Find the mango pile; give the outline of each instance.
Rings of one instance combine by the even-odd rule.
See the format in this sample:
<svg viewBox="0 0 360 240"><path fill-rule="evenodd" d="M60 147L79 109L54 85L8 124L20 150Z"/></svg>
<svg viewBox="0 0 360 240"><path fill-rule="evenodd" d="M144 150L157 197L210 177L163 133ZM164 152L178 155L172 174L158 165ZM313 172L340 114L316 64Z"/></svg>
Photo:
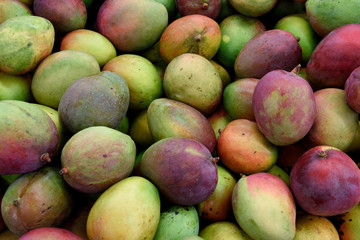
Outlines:
<svg viewBox="0 0 360 240"><path fill-rule="evenodd" d="M360 121L360 0L30 0L0 0L0 240L153 240L360 240Z"/></svg>

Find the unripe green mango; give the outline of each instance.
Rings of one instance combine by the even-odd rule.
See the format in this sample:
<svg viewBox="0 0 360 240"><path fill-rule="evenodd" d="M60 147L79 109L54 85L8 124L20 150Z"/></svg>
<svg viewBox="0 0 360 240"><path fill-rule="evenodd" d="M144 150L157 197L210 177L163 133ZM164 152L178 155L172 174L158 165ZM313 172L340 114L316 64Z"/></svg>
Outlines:
<svg viewBox="0 0 360 240"><path fill-rule="evenodd" d="M232 200L233 212L237 222L242 229L251 237L257 240L267 240L271 239L282 240L291 240L294 238L296 230L295 221L296 213L295 202L289 187L279 178L269 173L261 172L263 173L256 173L246 177L242 177L237 183L233 191Z"/></svg>
<svg viewBox="0 0 360 240"><path fill-rule="evenodd" d="M87 234L90 240L104 239L111 240L128 239L126 240L151 239L155 236L160 217L160 197L157 188L148 180L142 177L133 176L124 179L113 185L100 195L94 204L90 211L87 222Z"/></svg>
<svg viewBox="0 0 360 240"><path fill-rule="evenodd" d="M17 0L3 0L1 1L0 2L0 24L8 19L12 18L13 17L27 15L32 15L32 13L28 6L27 6L23 3Z"/></svg>

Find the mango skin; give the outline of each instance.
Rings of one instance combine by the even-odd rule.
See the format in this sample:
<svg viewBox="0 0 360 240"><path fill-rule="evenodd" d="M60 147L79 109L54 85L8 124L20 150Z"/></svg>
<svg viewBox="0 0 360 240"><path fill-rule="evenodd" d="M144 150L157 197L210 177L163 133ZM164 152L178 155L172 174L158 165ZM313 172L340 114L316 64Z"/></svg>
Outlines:
<svg viewBox="0 0 360 240"><path fill-rule="evenodd" d="M237 222L242 229L252 238L260 240L272 239L283 240L290 240L294 238L296 230L295 223L296 213L295 202L289 187L279 178L269 173L256 173L246 177L241 178L237 183L233 191L232 200L233 212Z"/></svg>
<svg viewBox="0 0 360 240"><path fill-rule="evenodd" d="M275 164L277 157L277 147L266 139L260 131L256 122L245 119L238 119L232 121L226 125L225 129L221 133L217 140L217 152L223 164L232 171L238 174L242 173L245 174L251 174L269 170Z"/></svg>
<svg viewBox="0 0 360 240"><path fill-rule="evenodd" d="M133 169L136 155L136 147L134 142L129 136L114 129L102 126L89 127L73 135L67 142L62 150L61 159L61 163L62 167L67 169L63 176L65 181L76 190L87 193L98 193L102 192L115 183L129 176Z"/></svg>
<svg viewBox="0 0 360 240"><path fill-rule="evenodd" d="M58 227L42 227L35 229L31 230L20 237L19 240L35 240L39 239L64 240L82 240L82 238L68 230Z"/></svg>
<svg viewBox="0 0 360 240"><path fill-rule="evenodd" d="M336 28L347 24L356 23L360 23L357 10L360 6L360 2L357 0L332 0L324 1L314 0L310 0L305 3L306 10L306 14L308 15L310 23L312 27L321 37L325 37L329 33Z"/></svg>
<svg viewBox="0 0 360 240"><path fill-rule="evenodd" d="M59 115L62 122L72 133L75 133L90 126L105 126L111 128L116 128L120 123L126 114L128 109L130 97L130 92L125 80L118 74L107 71L86 77L81 78L77 80L66 90L59 103Z"/></svg>
<svg viewBox="0 0 360 240"><path fill-rule="evenodd" d="M55 36L55 31L53 26L49 20L38 16L27 16L26 15L12 18L0 25L0 71L13 75L19 75L27 73L35 69L43 59L50 55L54 46Z"/></svg>
<svg viewBox="0 0 360 240"><path fill-rule="evenodd" d="M160 98L153 101L150 105L147 111L147 120L150 133L155 142L165 138L172 137L186 137L198 141L206 146L211 153L214 152L216 143L216 137L211 125L207 118L194 108L181 102L165 98Z"/></svg>
<svg viewBox="0 0 360 240"><path fill-rule="evenodd" d="M149 147L145 152L140 162L140 171L142 176L152 181L159 190L161 194L171 202L178 205L190 206L201 202L208 198L215 189L218 179L216 163L213 159L209 150L202 144L195 140L183 137L172 137L160 140Z"/></svg>
<svg viewBox="0 0 360 240"><path fill-rule="evenodd" d="M223 106L221 106L216 110L209 116L207 118L209 121L214 130L217 139L220 134L221 131L225 128L227 124L233 120L228 114Z"/></svg>
<svg viewBox="0 0 360 240"><path fill-rule="evenodd" d="M339 235L335 227L332 222L328 219L324 217L307 214L299 214L296 219L296 234L294 240L309 240L307 239L321 240L325 239L330 240L339 240Z"/></svg>
<svg viewBox="0 0 360 240"><path fill-rule="evenodd" d="M316 113L314 122L305 139L310 148L320 145L325 145L334 147L344 151L350 146L357 130L359 118L358 113L351 109L346 100L346 92L342 89L330 88L326 88L315 92Z"/></svg>
<svg viewBox="0 0 360 240"><path fill-rule="evenodd" d="M220 46L221 34L220 27L216 21L208 17L197 14L190 15L179 18L170 23L162 34L160 39L160 43L159 47L160 55L165 62L168 63L178 56L185 53L191 53L198 54L209 60L213 58Z"/></svg>
<svg viewBox="0 0 360 240"><path fill-rule="evenodd" d="M4 100L0 102L0 113L1 117L0 124L0 174L6 174L25 173L36 170L47 163L45 156L52 157L55 153L58 142L58 134L56 126L49 116L42 110L30 103L16 100Z"/></svg>
<svg viewBox="0 0 360 240"><path fill-rule="evenodd" d="M16 234L21 235L33 229L41 227L59 227L71 213L74 204L72 195L68 186L58 173L59 169L54 167L45 167L36 171L25 174L20 177L9 186L4 195L1 205L1 211L6 225L10 230Z"/></svg>
<svg viewBox="0 0 360 240"><path fill-rule="evenodd" d="M4 0L0 2L0 24L8 19L12 18L13 17L27 15L33 15L31 10L30 10L28 6L21 2L16 0Z"/></svg>
<svg viewBox="0 0 360 240"><path fill-rule="evenodd" d="M263 15L270 11L273 8L277 2L277 0L256 0L252 1L240 0L229 0L230 4L240 13L246 16L251 17L258 17Z"/></svg>
<svg viewBox="0 0 360 240"><path fill-rule="evenodd" d="M97 23L98 31L113 43L117 50L124 52L131 52L144 50L153 45L159 38L167 26L168 22L168 13L164 5L153 0L106 0L101 6L97 15Z"/></svg>
<svg viewBox="0 0 360 240"><path fill-rule="evenodd" d="M76 50L63 50L52 54L42 61L36 69L32 79L31 90L36 101L41 104L57 109L62 96L68 87L73 83L80 78L99 73L100 71L100 66L94 57L87 53Z"/></svg>
<svg viewBox="0 0 360 240"><path fill-rule="evenodd" d="M360 67L360 53L358 50L360 47L360 42L356 40L360 37L360 23L354 23L352 24L348 24L337 28L327 35L319 42L314 50L306 67L307 76L309 81L319 88L327 88L334 87L343 89L347 78L355 68Z"/></svg>
<svg viewBox="0 0 360 240"><path fill-rule="evenodd" d="M199 232L199 217L197 211L194 206L188 206L186 207L177 205L173 205L161 212L160 219L156 234L153 240L174 240L181 239L184 237L191 235L197 235Z"/></svg>
<svg viewBox="0 0 360 240"><path fill-rule="evenodd" d="M342 240L356 240L360 238L360 230L358 226L359 226L360 222L360 204L357 204L356 206L346 213L340 215L336 217L337 229L338 232Z"/></svg>
<svg viewBox="0 0 360 240"><path fill-rule="evenodd" d="M19 76L7 74L2 72L0 72L0 100L19 100L27 102L29 102L34 99L33 98L31 91L31 78L30 74L19 75Z"/></svg>
<svg viewBox="0 0 360 240"><path fill-rule="evenodd" d="M219 73L209 60L197 54L191 53L185 53L173 59L167 66L164 75L163 84L164 92L167 98L183 102L195 108L205 115L208 115L214 111L220 103L222 97L223 85Z"/></svg>
<svg viewBox="0 0 360 240"><path fill-rule="evenodd" d="M275 70L266 74L259 82L256 86L253 95L253 108L256 121L260 130L270 142L276 145L281 146L293 144L301 139L308 133L314 122L315 118L315 99L313 91L308 83L302 78L293 73L282 70Z"/></svg>
<svg viewBox="0 0 360 240"><path fill-rule="evenodd" d="M228 221L220 221L218 222L212 223L201 229L199 235L202 239L207 240L254 240L248 236L236 223Z"/></svg>
<svg viewBox="0 0 360 240"><path fill-rule="evenodd" d="M347 103L349 104L352 109L358 113L360 113L360 67L359 67L352 71L352 72L346 81L345 86L345 94Z"/></svg>
<svg viewBox="0 0 360 240"><path fill-rule="evenodd" d="M56 33L66 33L78 29L84 28L87 20L87 10L85 4L83 0L36 0L33 4L32 8L35 15L43 17L47 19L53 23Z"/></svg>
<svg viewBox="0 0 360 240"><path fill-rule="evenodd" d="M87 222L87 234L90 240L101 239L101 238L110 240L127 239L131 240L144 239L153 239L160 219L160 197L157 188L148 180L142 177L134 176L123 179L115 184L102 193L96 201L90 211Z"/></svg>
<svg viewBox="0 0 360 240"><path fill-rule="evenodd" d="M238 54L234 64L235 75L240 78L262 78L267 73L271 71L280 69L283 70L290 71L300 63L302 52L301 47L293 34L287 31L276 29L272 29L258 34L247 42Z"/></svg>

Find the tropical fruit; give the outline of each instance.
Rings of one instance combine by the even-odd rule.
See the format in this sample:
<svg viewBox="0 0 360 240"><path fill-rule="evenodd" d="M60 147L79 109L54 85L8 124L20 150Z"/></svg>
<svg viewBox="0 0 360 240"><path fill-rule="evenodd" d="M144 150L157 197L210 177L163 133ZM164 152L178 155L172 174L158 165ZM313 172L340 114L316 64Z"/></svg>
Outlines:
<svg viewBox="0 0 360 240"><path fill-rule="evenodd" d="M216 161L211 155L210 151L202 144L195 140L183 137L173 137L160 140L149 147L145 152L140 162L140 171L142 176L150 180L158 189L160 193L172 203L180 205L190 206L201 202L208 198L214 191L218 180Z"/></svg>
<svg viewBox="0 0 360 240"><path fill-rule="evenodd" d="M153 239L160 219L160 197L157 188L149 181L143 177L133 176L124 179L114 184L104 192L100 196L96 201L90 211L87 221L87 235L90 240L101 239L113 240L124 239L134 240L139 239Z"/></svg>
<svg viewBox="0 0 360 240"><path fill-rule="evenodd" d="M97 14L97 22L98 32L110 40L118 51L129 52L144 50L153 45L159 38L167 26L168 22L168 12L164 5L154 0L105 0L101 6Z"/></svg>
<svg viewBox="0 0 360 240"><path fill-rule="evenodd" d="M355 240L360 238L360 230L358 227L360 223L360 204L357 204L357 205L346 213L340 215L336 217L336 224L338 232L342 240Z"/></svg>
<svg viewBox="0 0 360 240"><path fill-rule="evenodd" d="M35 69L42 60L48 56L52 52L55 39L55 33L54 28L50 21L44 18L37 16L24 16L13 17L0 25L0 71L13 75L19 75L27 73Z"/></svg>
<svg viewBox="0 0 360 240"><path fill-rule="evenodd" d="M314 215L325 216L333 216L346 213L358 204L360 200L360 172L358 167L350 157L338 149L327 146L318 146L308 150L300 157L291 170L290 179L290 183L291 189L298 204L307 212Z"/></svg>
<svg viewBox="0 0 360 240"><path fill-rule="evenodd" d="M185 53L175 58L167 65L164 76L163 82L163 86L165 94L168 98L185 103L195 108L205 115L207 115L213 112L219 104L221 100L223 87L221 79L218 72L209 60L197 54L191 53Z"/></svg>
<svg viewBox="0 0 360 240"><path fill-rule="evenodd" d="M360 37L360 23L352 23L354 24L349 24L336 28L327 35L319 42L314 50L306 67L307 76L309 81L319 88L334 87L339 88L343 88L346 80L353 70L360 66L360 53L358 50L360 47L360 42L356 40Z"/></svg>
<svg viewBox="0 0 360 240"><path fill-rule="evenodd" d="M230 4L240 13L246 16L251 17L258 17L263 15L270 11L273 8L277 2L277 0L255 0L251 1L243 0L229 0Z"/></svg>
<svg viewBox="0 0 360 240"><path fill-rule="evenodd" d="M301 139L308 133L314 122L315 116L315 99L313 91L307 81L293 73L282 70L275 70L266 74L259 82L256 86L253 95L253 100L252 104L256 121L260 130L270 142L276 145L281 146L293 144Z"/></svg>
<svg viewBox="0 0 360 240"><path fill-rule="evenodd" d="M51 158L55 152L58 142L58 134L56 126L49 116L42 110L33 104L16 100L4 100L0 102L0 136L0 174L4 174L25 173L36 170L51 160Z"/></svg>
<svg viewBox="0 0 360 240"><path fill-rule="evenodd" d="M227 124L233 120L228 114L223 106L220 106L218 109L209 116L207 118L214 130L216 138L218 138L219 135L221 131L225 128Z"/></svg>
<svg viewBox="0 0 360 240"><path fill-rule="evenodd" d="M5 21L13 17L28 15L32 15L32 11L30 10L28 6L21 2L16 0L2 0L0 3L0 24Z"/></svg>
<svg viewBox="0 0 360 240"><path fill-rule="evenodd" d="M70 131L74 133L91 126L106 126L112 128L116 128L120 123L126 114L129 106L129 90L126 82L119 74L107 71L86 77L81 78L77 80L66 90L59 103L59 115L62 122Z"/></svg>
<svg viewBox="0 0 360 240"><path fill-rule="evenodd" d="M360 67L359 67L352 71L352 72L346 81L345 86L345 94L347 103L349 104L352 109L358 113L360 113Z"/></svg>
<svg viewBox="0 0 360 240"><path fill-rule="evenodd" d="M42 228L38 228L31 230L23 235L18 239L23 240L34 240L42 239L63 240L82 240L82 238L68 230L62 228L56 227L40 227Z"/></svg>
<svg viewBox="0 0 360 240"><path fill-rule="evenodd" d="M202 15L209 17L213 19L216 19L220 11L221 5L221 0L203 0L199 1L195 0L175 0L176 7L179 12L180 16L185 16L193 14L197 14Z"/></svg>
<svg viewBox="0 0 360 240"><path fill-rule="evenodd" d="M29 102L33 99L31 91L31 78L30 74L19 75L19 76L7 74L2 72L0 72L0 100L18 100L22 101Z"/></svg>
<svg viewBox="0 0 360 240"><path fill-rule="evenodd" d="M98 193L102 192L115 183L129 176L133 169L136 155L136 147L134 142L129 136L114 129L102 126L94 126L82 130L72 136L67 142L62 150L61 159L62 170L61 171L65 181L73 188L81 192L90 193Z"/></svg>
<svg viewBox="0 0 360 240"><path fill-rule="evenodd" d="M238 78L262 78L267 73L274 70L283 70L290 71L300 63L302 52L301 47L293 34L285 30L273 29L258 34L249 40L240 51L235 61L234 66L235 73Z"/></svg>
<svg viewBox="0 0 360 240"><path fill-rule="evenodd" d="M146 148L148 147L155 142L154 139L151 134L149 129L147 117L147 110L141 110L136 114L132 120L131 125L129 129L129 136L133 139L135 143L138 148Z"/></svg>
<svg viewBox="0 0 360 240"><path fill-rule="evenodd" d="M7 189L3 197L1 204L1 212L5 223L9 230L19 235L21 235L33 229L43 227L60 227L61 225L70 214L73 208L73 198L68 186L58 173L59 169L54 167L45 167L36 171L24 174L12 183Z"/></svg>
<svg viewBox="0 0 360 240"><path fill-rule="evenodd" d="M269 173L256 173L246 177L242 177L237 183L234 189L232 197L232 202L233 212L237 222L241 228L253 239L262 240L274 239L281 240L291 240L294 238L296 230L295 222L296 214L295 202L288 186L279 178Z"/></svg>
<svg viewBox="0 0 360 240"><path fill-rule="evenodd" d="M201 239L208 240L252 240L236 223L228 221L221 221L217 222L211 223L200 230L199 236L203 238Z"/></svg>

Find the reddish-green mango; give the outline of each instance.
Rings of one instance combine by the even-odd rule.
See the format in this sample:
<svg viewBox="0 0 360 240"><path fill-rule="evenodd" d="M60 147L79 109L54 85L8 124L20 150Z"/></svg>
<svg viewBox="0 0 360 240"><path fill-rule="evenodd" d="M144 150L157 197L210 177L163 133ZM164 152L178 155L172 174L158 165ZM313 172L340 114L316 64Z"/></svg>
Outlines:
<svg viewBox="0 0 360 240"><path fill-rule="evenodd" d="M343 88L346 80L354 69L360 66L360 43L358 40L360 37L360 23L354 23L342 26L335 29L320 41L313 52L307 65L306 70L309 81L320 88L330 87Z"/></svg>
<svg viewBox="0 0 360 240"><path fill-rule="evenodd" d="M55 240L82 240L84 239L68 230L62 228L56 227L41 227L32 230L22 235L19 239L20 240L37 240L41 239L44 240L48 239Z"/></svg>
<svg viewBox="0 0 360 240"><path fill-rule="evenodd" d="M234 66L236 75L240 78L261 78L266 74L271 71L280 69L290 71L300 63L302 52L301 47L293 34L284 30L272 29L274 30L268 30L255 36L248 41L241 50L236 58Z"/></svg>
<svg viewBox="0 0 360 240"><path fill-rule="evenodd" d="M153 101L150 105L147 111L147 120L150 133L155 141L170 137L185 137L199 141L207 147L211 153L214 151L216 143L216 137L213 129L208 119L194 108L181 102L165 98L160 98Z"/></svg>
<svg viewBox="0 0 360 240"><path fill-rule="evenodd" d="M129 136L114 129L102 126L94 126L81 130L70 138L65 145L62 151L61 157L62 173L65 181L76 190L87 193L97 193L102 192L113 184L129 176L133 169L136 155L136 147L134 142Z"/></svg>
<svg viewBox="0 0 360 240"><path fill-rule="evenodd" d="M256 121L260 130L270 142L276 145L281 146L293 144L301 139L308 133L314 122L315 116L315 99L313 91L308 82L296 74L281 70L275 70L266 74L259 82L256 86L253 95L253 108Z"/></svg>
<svg viewBox="0 0 360 240"><path fill-rule="evenodd" d="M214 130L216 138L218 138L219 135L221 131L225 128L227 124L233 120L228 114L223 106L220 106L218 109L209 116L207 118Z"/></svg>
<svg viewBox="0 0 360 240"><path fill-rule="evenodd" d="M58 134L56 126L49 116L42 110L33 104L21 101L13 100L4 100L0 102L0 160L0 174L4 174L25 173L36 170L51 160L50 158L52 157L56 150L58 142Z"/></svg>
<svg viewBox="0 0 360 240"><path fill-rule="evenodd" d="M45 167L36 171L29 173L23 175L13 182L7 189L3 197L1 204L1 212L7 227L13 232L20 235L25 233L33 229L43 227L59 227L70 214L73 208L73 198L68 186L58 173L59 169L52 167Z"/></svg>
<svg viewBox="0 0 360 240"><path fill-rule="evenodd" d="M43 17L51 21L57 33L66 33L78 29L84 28L87 20L87 10L85 4L83 0L34 0L32 7L35 15Z"/></svg>
<svg viewBox="0 0 360 240"><path fill-rule="evenodd" d="M167 198L170 202L180 205L193 205L201 202L205 200L214 192L218 178L216 163L208 149L202 144L195 140L183 137L172 137L160 140L149 147L145 152L140 162L140 171L142 176L152 181L162 195Z"/></svg>
<svg viewBox="0 0 360 240"><path fill-rule="evenodd" d="M360 66L353 71L347 79L345 85L345 94L347 103L349 104L352 109L358 113L360 113Z"/></svg>
<svg viewBox="0 0 360 240"><path fill-rule="evenodd" d="M130 96L129 89L124 79L119 74L108 71L104 71L104 72L86 77L81 78L77 80L66 90L59 103L59 115L62 122L70 131L74 133L91 126L106 126L112 128L116 128L120 123L126 114L128 109Z"/></svg>
<svg viewBox="0 0 360 240"><path fill-rule="evenodd" d="M99 33L100 33L110 40L119 51L130 52L144 50L155 44L167 26L168 22L168 12L164 5L154 0L106 0L101 6L97 15L97 25Z"/></svg>
<svg viewBox="0 0 360 240"><path fill-rule="evenodd" d="M220 11L221 5L221 0L200 0L202 1L194 0L175 0L176 8L178 9L179 13L181 16L185 16L193 14L197 14L206 16L213 19L216 19Z"/></svg>
<svg viewBox="0 0 360 240"><path fill-rule="evenodd" d="M241 178L237 183L234 189L232 197L232 202L233 212L237 222L242 229L251 237L258 240L267 240L271 239L284 240L291 240L294 238L296 229L295 225L296 213L295 202L289 187L279 178L269 173L256 173L249 176Z"/></svg>

